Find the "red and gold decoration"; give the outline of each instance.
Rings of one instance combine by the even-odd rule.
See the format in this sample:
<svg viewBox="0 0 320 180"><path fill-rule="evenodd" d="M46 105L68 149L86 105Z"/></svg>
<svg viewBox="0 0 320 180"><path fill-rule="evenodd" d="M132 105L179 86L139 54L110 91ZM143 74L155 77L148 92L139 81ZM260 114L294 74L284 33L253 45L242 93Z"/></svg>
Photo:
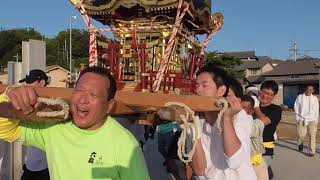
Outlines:
<svg viewBox="0 0 320 180"><path fill-rule="evenodd" d="M221 28L224 22L222 14L218 13L211 15L211 0L70 0L73 5L78 9L84 20L89 30L90 36L90 53L89 66L103 66L109 68L116 80L118 90L129 91L170 93L171 94L189 94L193 92L194 86L194 79L196 70L204 65L205 53L206 49L210 41ZM98 29L92 23L91 18L103 24L106 28ZM198 36L206 35L204 42L200 42Z"/></svg>

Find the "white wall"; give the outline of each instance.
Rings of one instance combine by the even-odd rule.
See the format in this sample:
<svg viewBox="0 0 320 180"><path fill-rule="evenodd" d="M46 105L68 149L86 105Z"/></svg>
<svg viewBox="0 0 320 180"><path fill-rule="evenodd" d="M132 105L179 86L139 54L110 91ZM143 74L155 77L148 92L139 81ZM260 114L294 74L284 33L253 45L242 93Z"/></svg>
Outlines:
<svg viewBox="0 0 320 180"><path fill-rule="evenodd" d="M29 40L29 42L22 41L22 65L23 69L22 76L23 78L30 70L35 69L39 69L45 71L46 65L46 45L44 41L36 40Z"/></svg>

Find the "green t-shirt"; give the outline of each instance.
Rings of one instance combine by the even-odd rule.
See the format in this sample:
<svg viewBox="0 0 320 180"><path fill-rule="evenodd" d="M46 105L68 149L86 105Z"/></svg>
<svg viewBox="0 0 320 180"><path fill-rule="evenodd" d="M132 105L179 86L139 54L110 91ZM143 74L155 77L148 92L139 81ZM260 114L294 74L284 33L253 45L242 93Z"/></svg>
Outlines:
<svg viewBox="0 0 320 180"><path fill-rule="evenodd" d="M22 127L22 137L24 144L34 146L46 151L51 180L111 180L148 180L150 179L142 152L138 143L131 133L128 131L112 118L109 117L103 127L93 131L88 131L77 128L72 122L54 123L32 123L24 121L19 122Z"/></svg>

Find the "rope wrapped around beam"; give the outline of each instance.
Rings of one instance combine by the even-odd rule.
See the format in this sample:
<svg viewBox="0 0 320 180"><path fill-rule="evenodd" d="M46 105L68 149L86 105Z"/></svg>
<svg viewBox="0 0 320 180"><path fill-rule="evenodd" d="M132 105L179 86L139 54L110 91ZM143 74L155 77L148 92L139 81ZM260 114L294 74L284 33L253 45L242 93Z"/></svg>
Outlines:
<svg viewBox="0 0 320 180"><path fill-rule="evenodd" d="M201 124L198 116L195 116L195 112L185 104L178 102L167 102L158 112L159 118L165 120L175 120L179 124L182 129L182 133L178 141L178 146L177 153L180 160L186 164L192 161L192 157L193 157L196 145L197 139L201 138ZM222 132L222 127L221 123L223 114L226 110L228 108L228 104L225 98L220 98L216 103L216 105L222 108L217 117L216 123L215 123L221 134Z"/></svg>

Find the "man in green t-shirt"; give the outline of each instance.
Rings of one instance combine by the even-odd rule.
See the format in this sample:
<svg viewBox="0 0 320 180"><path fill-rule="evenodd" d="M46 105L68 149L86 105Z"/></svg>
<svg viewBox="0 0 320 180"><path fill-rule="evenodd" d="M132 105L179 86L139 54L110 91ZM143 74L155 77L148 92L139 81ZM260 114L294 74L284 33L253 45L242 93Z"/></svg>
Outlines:
<svg viewBox="0 0 320 180"><path fill-rule="evenodd" d="M0 139L11 142L21 139L25 144L37 147L45 151L47 156L49 170L51 179L56 180L64 180L79 179L88 180L92 179L119 180L150 180L142 152L138 143L130 132L129 132L108 115L114 106L114 98L116 90L115 80L105 69L97 67L90 67L81 73L71 97L70 108L73 118L72 122L33 123L29 121L17 121L0 118ZM11 101L14 107L26 114L33 112L37 104L37 96L34 87L25 86L9 90L9 93L0 95L0 102L7 101Z"/></svg>

